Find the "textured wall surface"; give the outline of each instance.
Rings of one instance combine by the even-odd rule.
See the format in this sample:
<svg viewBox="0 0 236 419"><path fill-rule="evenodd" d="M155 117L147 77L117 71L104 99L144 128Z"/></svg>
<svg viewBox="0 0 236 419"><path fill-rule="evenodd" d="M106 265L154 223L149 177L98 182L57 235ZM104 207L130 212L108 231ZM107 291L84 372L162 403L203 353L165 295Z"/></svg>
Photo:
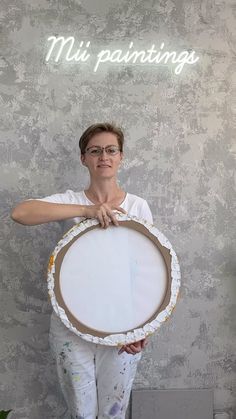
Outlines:
<svg viewBox="0 0 236 419"><path fill-rule="evenodd" d="M236 410L235 393L236 360L235 355L235 259L233 241L235 234L235 211L233 207L235 134L236 118L235 27L235 2L231 0L165 0L161 1L121 0L40 0L1 0L1 52L0 67L1 135L0 139L1 219L1 338L0 342L1 400L0 409L13 409L12 419L65 418L65 405L60 395L48 341L49 322L51 307L47 297L45 274L48 257L61 234L61 225L57 223L32 227L25 227L12 222L9 215L11 208L21 200L39 197L69 189L80 190L88 185L88 176L79 159L78 138L87 126L98 121L114 121L124 128L126 140L125 160L119 174L120 185L127 191L144 197L150 204L156 225L171 241L180 260L182 272L182 288L178 304L171 318L150 341L140 364L134 388L214 388L214 408ZM127 46L132 40L138 46L150 47L153 42L158 48L161 42L176 50L194 49L201 58L195 65L185 67L177 76L170 67L123 65L105 65L94 72L92 62L81 64L61 62L45 62L47 39L50 35L74 36L78 40L91 41L94 55L101 48Z"/></svg>

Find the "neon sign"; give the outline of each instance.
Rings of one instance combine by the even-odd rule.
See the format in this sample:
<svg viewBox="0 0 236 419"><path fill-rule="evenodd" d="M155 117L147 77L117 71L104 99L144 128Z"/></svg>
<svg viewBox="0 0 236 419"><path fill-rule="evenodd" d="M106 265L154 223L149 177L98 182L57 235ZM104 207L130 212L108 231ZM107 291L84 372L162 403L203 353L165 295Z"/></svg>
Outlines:
<svg viewBox="0 0 236 419"><path fill-rule="evenodd" d="M146 64L159 65L165 65L172 64L176 67L174 71L176 75L180 74L186 64L191 65L195 64L199 59L199 57L195 55L195 51L190 51L184 50L179 52L175 51L170 51L164 50L165 44L162 42L159 49L156 49L154 43L148 50L133 50L134 43L130 42L128 49L125 51L121 49L112 50L108 49L103 49L98 52L94 69L95 73L101 65L105 63L120 63L144 65ZM90 47L90 41L86 42L82 41L79 44L79 48L75 48L75 38L72 36L66 38L62 36L51 36L47 39L51 44L46 56L46 62L53 61L57 63L61 60L69 62L83 63L89 60L91 54L87 51Z"/></svg>

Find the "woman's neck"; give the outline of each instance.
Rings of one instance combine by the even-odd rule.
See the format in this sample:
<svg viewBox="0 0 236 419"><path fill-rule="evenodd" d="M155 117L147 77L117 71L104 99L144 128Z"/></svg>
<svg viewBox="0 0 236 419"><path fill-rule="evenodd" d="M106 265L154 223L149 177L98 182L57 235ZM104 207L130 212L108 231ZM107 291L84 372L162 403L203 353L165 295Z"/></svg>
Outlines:
<svg viewBox="0 0 236 419"><path fill-rule="evenodd" d="M91 183L87 190L85 190L87 196L90 200L90 197L93 202L101 203L108 202L114 200L120 200L124 197L125 193L119 186L116 182L112 184L109 182L103 182L101 183Z"/></svg>

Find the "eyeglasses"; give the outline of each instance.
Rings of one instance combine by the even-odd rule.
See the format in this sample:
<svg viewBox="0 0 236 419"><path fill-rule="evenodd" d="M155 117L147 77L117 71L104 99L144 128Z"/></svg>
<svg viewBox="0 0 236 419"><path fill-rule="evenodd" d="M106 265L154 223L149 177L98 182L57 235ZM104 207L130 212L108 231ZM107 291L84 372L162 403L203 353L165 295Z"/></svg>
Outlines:
<svg viewBox="0 0 236 419"><path fill-rule="evenodd" d="M117 146L110 145L110 146L103 147L97 146L92 146L86 149L85 152L86 152L90 155L95 157L97 156L101 156L103 152L103 150L110 156L114 156L118 154L120 152L120 148Z"/></svg>

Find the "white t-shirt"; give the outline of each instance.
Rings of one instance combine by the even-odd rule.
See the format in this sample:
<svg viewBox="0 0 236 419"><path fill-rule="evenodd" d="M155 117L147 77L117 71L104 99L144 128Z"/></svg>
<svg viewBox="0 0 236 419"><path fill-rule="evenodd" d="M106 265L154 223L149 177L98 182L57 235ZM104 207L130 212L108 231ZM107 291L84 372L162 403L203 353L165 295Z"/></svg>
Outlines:
<svg viewBox="0 0 236 419"><path fill-rule="evenodd" d="M143 219L147 221L151 224L153 224L153 219L151 211L148 204L146 200L136 195L127 192L124 200L119 206L124 209L128 214L128 215L135 216L138 218ZM43 198L39 198L38 200L54 203L65 204L90 205L94 205L94 203L89 200L86 195L84 191L76 192L68 190L64 193L60 193L51 195ZM86 218L84 217L76 217L72 219L76 224Z"/></svg>

